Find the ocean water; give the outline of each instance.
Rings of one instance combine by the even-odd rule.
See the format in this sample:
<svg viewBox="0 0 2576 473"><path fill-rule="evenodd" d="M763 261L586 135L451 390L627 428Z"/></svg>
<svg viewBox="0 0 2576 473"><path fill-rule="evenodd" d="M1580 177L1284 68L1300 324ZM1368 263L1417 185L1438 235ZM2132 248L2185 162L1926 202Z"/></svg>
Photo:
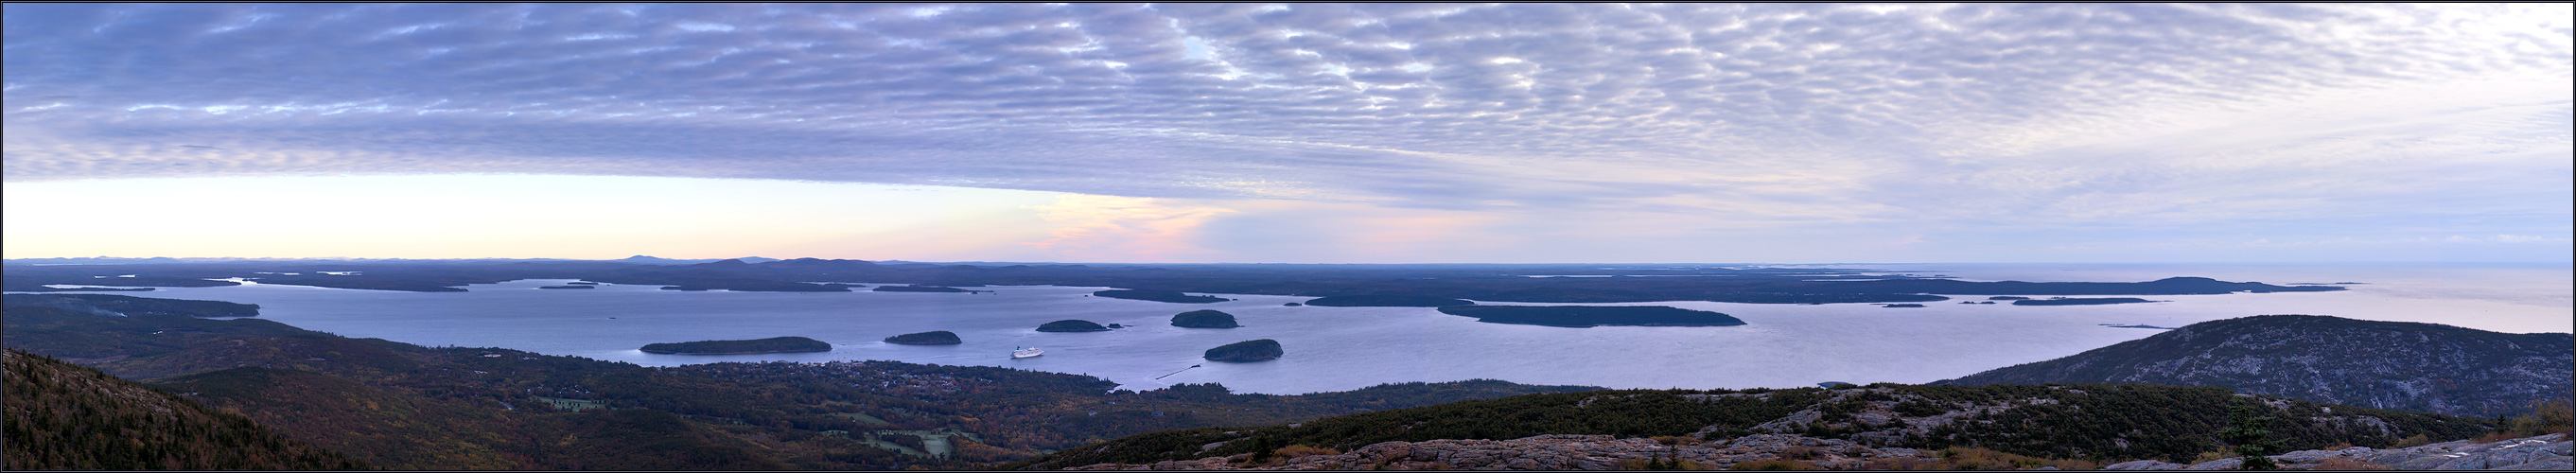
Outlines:
<svg viewBox="0 0 2576 473"><path fill-rule="evenodd" d="M1969 280L2139 281L2186 275L2280 284L2359 282L2339 292L2152 296L2158 303L2051 307L1958 304L1986 296L1959 296L1921 308L1888 308L1863 304L1789 305L1682 301L1623 305L1663 305L1727 313L1749 323L1731 327L1548 327L1483 323L1425 308L1285 307L1305 297L1237 295L1220 304L1181 304L1089 297L1096 287L1000 286L985 294L848 292L844 293L682 292L635 285L605 285L593 290L538 290L567 280L525 280L470 286L464 293L423 293L264 285L167 289L127 295L261 304L264 318L312 330L431 346L498 347L658 366L733 361L895 360L918 363L995 366L1099 376L1140 391L1180 383L1221 383L1237 391L1282 394L1348 390L1391 382L1497 379L1523 383L1640 388L1798 387L1826 381L1923 383L2010 365L2051 359L2162 332L2103 324L2138 324L2175 327L2203 321L2264 314L2315 314L2374 320L2427 322L2514 333L2576 331L2576 272L2565 265L2180 265L1853 264L1894 273L1951 276ZM827 353L695 356L645 354L636 349L647 343L790 336L815 338L836 345ZM1263 337L1280 341L1287 355L1275 361L1239 364L1202 361L1204 349ZM1195 309L1225 310L1246 326L1234 330L1169 327L1171 315ZM933 330L956 331L966 343L949 347L882 344L886 336ZM1092 333L1040 333L1033 327L1064 318L1131 327ZM1044 348L1043 357L1010 360L1007 353L1023 345Z"/></svg>

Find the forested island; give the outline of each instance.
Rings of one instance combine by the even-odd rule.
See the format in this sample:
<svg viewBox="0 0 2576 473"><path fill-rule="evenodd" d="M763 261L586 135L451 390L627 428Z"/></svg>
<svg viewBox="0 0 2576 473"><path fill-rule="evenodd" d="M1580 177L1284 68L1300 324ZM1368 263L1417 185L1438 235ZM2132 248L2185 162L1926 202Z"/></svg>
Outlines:
<svg viewBox="0 0 2576 473"><path fill-rule="evenodd" d="M1107 331L1111 329L1093 322L1082 320L1069 319L1050 322L1041 325L1036 330L1042 332L1088 332Z"/></svg>
<svg viewBox="0 0 2576 473"><path fill-rule="evenodd" d="M1284 354L1281 344L1271 339L1259 339L1225 345L1207 350L1203 356L1206 360L1236 363L1266 361L1277 359Z"/></svg>
<svg viewBox="0 0 2576 473"><path fill-rule="evenodd" d="M947 345L962 344L962 340L955 333L948 331L930 331L892 336L885 338L884 342L889 343L911 345Z"/></svg>
<svg viewBox="0 0 2576 473"><path fill-rule="evenodd" d="M1240 326L1234 316L1224 312L1212 310L1197 310L1176 314L1171 321L1171 326L1190 328L1236 328Z"/></svg>
<svg viewBox="0 0 2576 473"><path fill-rule="evenodd" d="M1223 302L1228 299L1210 296L1189 295L1176 291L1144 290L1104 290L1091 293L1096 296L1102 297L1175 303L1208 303Z"/></svg>
<svg viewBox="0 0 2576 473"><path fill-rule="evenodd" d="M1707 327L1746 325L1743 321L1722 313L1684 309L1662 306L1449 306L1438 308L1440 312L1452 315L1476 317L1480 322L1578 328L1609 326Z"/></svg>
<svg viewBox="0 0 2576 473"><path fill-rule="evenodd" d="M656 343L644 345L641 350L647 353L666 354L718 355L807 352L824 352L832 349L829 343L803 337L787 336L750 340L722 340L670 343Z"/></svg>
<svg viewBox="0 0 2576 473"><path fill-rule="evenodd" d="M2140 298L2053 298L2051 299L2028 299L2014 300L2012 305L2033 306L2099 305L2157 302Z"/></svg>

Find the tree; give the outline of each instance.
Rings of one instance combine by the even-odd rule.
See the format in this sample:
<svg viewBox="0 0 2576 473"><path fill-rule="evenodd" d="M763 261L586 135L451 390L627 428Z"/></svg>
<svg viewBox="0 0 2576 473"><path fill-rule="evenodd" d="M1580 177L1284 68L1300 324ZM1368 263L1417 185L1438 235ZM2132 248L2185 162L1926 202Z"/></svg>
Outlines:
<svg viewBox="0 0 2576 473"><path fill-rule="evenodd" d="M2234 445L2242 460L2240 470L2276 470L2279 466L2267 457L2282 450L2281 442L2268 439L2268 426L2276 418L2269 416L2258 416L2255 407L2243 398L2236 398L2229 406L2230 413L2229 424L2218 433L2220 439Z"/></svg>
<svg viewBox="0 0 2576 473"><path fill-rule="evenodd" d="M1248 461L1256 464L1268 461L1273 454L1274 447L1268 436L1256 436L1254 447L1254 451Z"/></svg>

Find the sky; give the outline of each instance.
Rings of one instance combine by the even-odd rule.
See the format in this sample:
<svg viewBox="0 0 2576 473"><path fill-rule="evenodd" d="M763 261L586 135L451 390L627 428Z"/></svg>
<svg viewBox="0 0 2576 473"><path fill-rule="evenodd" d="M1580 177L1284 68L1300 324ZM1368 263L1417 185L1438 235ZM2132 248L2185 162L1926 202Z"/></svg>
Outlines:
<svg viewBox="0 0 2576 473"><path fill-rule="evenodd" d="M2570 5L1690 4L1176 4L648 4L9 4L5 5L0 256L45 257L673 258L794 257L944 261L1381 263L2278 262L2391 261L2569 262L2576 232Z"/></svg>

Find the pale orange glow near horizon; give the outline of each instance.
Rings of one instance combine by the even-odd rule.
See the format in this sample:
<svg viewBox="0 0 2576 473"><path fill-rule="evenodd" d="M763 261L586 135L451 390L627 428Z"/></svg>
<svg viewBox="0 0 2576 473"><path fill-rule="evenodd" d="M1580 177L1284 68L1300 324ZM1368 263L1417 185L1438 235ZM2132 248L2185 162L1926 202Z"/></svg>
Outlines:
<svg viewBox="0 0 2576 473"><path fill-rule="evenodd" d="M558 258L611 259L641 254L683 259L755 256L765 253L849 258L970 257L986 255L985 248L1044 238L1043 222L1027 206L1048 203L1059 194L1035 191L721 179L516 175L177 178L12 183L5 185L5 257L160 257Z"/></svg>

